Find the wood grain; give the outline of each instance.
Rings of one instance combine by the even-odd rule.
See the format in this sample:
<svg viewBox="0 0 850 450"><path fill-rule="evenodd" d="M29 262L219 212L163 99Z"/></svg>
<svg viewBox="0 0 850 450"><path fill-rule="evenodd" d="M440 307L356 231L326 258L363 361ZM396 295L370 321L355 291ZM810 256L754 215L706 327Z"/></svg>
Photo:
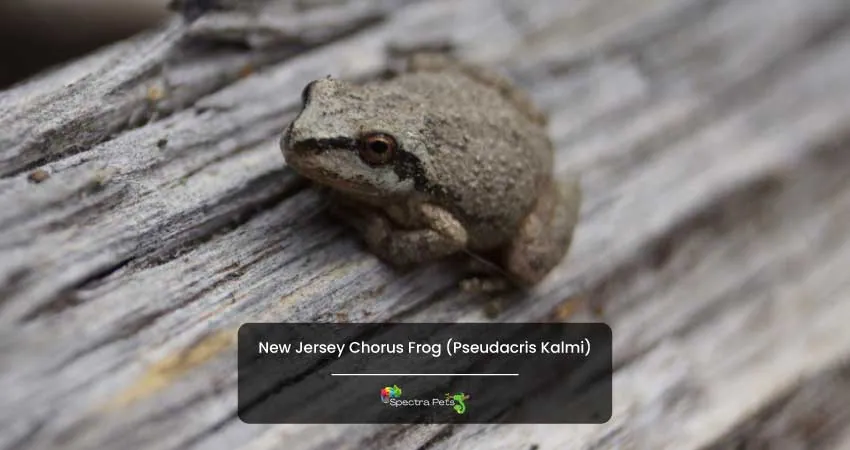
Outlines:
<svg viewBox="0 0 850 450"><path fill-rule="evenodd" d="M850 6L844 0L607 0L313 1L225 2L191 23L177 16L155 29L0 93L0 405L0 449L37 448L457 449L670 448L847 448L850 291L850 241ZM394 63L391 50L451 45L464 58L498 68L524 86L550 115L550 132L558 148L556 172L580 172L587 199L569 258L528 296L498 299L472 296L457 290L458 272L450 261L399 273L370 256L352 234L328 218L318 195L286 167L277 145L280 132L297 109L303 84L328 74L358 80L378 76ZM248 426L236 417L235 332L240 323L256 321L459 321L604 320L615 330L614 418L600 426Z"/></svg>

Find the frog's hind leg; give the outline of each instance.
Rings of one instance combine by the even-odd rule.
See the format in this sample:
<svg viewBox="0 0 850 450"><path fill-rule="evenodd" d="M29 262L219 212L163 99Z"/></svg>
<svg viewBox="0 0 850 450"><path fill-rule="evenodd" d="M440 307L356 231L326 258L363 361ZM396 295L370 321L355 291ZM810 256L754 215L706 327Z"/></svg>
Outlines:
<svg viewBox="0 0 850 450"><path fill-rule="evenodd" d="M578 177L572 175L553 182L550 188L543 190L534 210L524 220L516 237L507 247L504 258L504 266L514 278L530 285L536 284L544 278L554 267L558 265L567 253L571 244L575 227L578 220L581 201L581 191Z"/></svg>
<svg viewBox="0 0 850 450"><path fill-rule="evenodd" d="M457 71L478 82L496 90L507 100L513 104L531 121L542 126L546 126L547 118L544 112L537 108L526 93L515 86L512 81L493 70L460 61L444 53L432 52L420 52L412 54L407 60L407 72L424 72Z"/></svg>

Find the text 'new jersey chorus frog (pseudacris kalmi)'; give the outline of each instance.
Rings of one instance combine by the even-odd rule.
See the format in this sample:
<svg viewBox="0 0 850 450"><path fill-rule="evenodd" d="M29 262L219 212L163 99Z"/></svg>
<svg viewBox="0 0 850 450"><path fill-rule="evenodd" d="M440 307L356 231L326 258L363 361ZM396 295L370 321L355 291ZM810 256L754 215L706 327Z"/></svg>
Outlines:
<svg viewBox="0 0 850 450"><path fill-rule="evenodd" d="M281 146L287 164L300 174L327 188L332 197L333 211L358 231L372 252L394 265L403 266L425 262L460 252L475 254L499 266L514 282L526 286L538 283L562 260L570 245L580 206L581 194L577 177L553 179L553 147L546 130L546 117L505 78L491 71L438 54L416 54L409 59L406 70L392 78L358 85L334 78L314 80L303 89L303 108L283 134Z"/></svg>

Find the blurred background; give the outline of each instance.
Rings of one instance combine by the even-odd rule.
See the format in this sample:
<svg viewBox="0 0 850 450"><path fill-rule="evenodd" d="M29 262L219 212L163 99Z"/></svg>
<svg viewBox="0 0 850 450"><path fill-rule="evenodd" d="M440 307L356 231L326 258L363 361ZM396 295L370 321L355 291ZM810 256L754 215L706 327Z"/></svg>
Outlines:
<svg viewBox="0 0 850 450"><path fill-rule="evenodd" d="M151 26L169 13L166 7L169 0L2 0L0 4L0 47L5 63L0 63L0 89L6 88L42 70L80 56L102 46L131 35Z"/></svg>

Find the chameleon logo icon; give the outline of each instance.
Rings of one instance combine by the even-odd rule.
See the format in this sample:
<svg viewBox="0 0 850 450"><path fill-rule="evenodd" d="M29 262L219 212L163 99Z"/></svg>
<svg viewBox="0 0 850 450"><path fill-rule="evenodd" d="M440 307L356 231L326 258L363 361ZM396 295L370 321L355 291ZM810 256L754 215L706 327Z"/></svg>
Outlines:
<svg viewBox="0 0 850 450"><path fill-rule="evenodd" d="M446 393L445 396L446 400L454 400L453 408L457 414L464 414L467 410L465 400L469 400L470 396L461 392L461 393L452 394Z"/></svg>

